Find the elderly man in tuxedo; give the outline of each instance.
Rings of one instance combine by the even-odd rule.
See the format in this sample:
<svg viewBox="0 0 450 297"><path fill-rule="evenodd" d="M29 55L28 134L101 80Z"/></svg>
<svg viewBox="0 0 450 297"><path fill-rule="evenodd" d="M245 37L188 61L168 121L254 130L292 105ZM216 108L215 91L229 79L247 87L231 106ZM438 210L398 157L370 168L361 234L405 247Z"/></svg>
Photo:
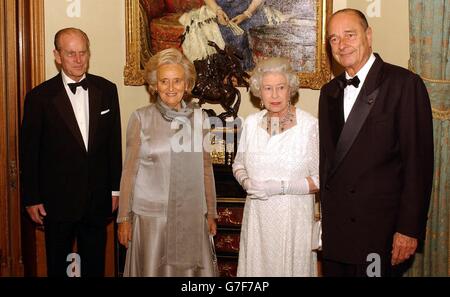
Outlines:
<svg viewBox="0 0 450 297"><path fill-rule="evenodd" d="M90 56L88 36L81 30L74 28L65 28L56 33L54 43L54 57L61 70L59 74L31 90L26 96L21 134L22 196L24 205L33 222L45 225L45 234L48 276L67 276L68 258L76 238L81 264L81 276L103 276L104 270L107 219L117 209L122 162L121 145L121 126L117 88L113 83L101 77L86 73L88 68Z"/></svg>
<svg viewBox="0 0 450 297"><path fill-rule="evenodd" d="M424 239L428 207L431 192L433 169L433 145L431 109L428 94L423 82L419 76L405 69L384 62L378 54L372 53L372 32L363 13L353 9L344 9L333 14L328 24L328 38L334 59L346 70L321 88L319 107L321 200L323 215L323 272L325 276L395 276L398 265L415 254L419 240Z"/></svg>

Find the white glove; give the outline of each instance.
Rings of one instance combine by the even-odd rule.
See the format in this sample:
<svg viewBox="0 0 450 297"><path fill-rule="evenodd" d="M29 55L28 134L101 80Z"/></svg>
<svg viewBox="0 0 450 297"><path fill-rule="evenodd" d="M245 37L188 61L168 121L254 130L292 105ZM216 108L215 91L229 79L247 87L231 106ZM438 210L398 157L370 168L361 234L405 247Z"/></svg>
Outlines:
<svg viewBox="0 0 450 297"><path fill-rule="evenodd" d="M291 180L285 183L285 194L298 195L302 195L309 194L310 192L309 184L307 178L300 178L296 180Z"/></svg>
<svg viewBox="0 0 450 297"><path fill-rule="evenodd" d="M247 193L260 197L264 193L266 197L277 195L284 195L288 194L293 195L298 195L309 194L310 191L308 182L306 178L301 178L297 180L283 181L271 180L259 181L251 180L249 190L248 188Z"/></svg>
<svg viewBox="0 0 450 297"><path fill-rule="evenodd" d="M250 179L248 179L249 183L249 188L247 189L247 193L249 198L254 199L267 200L268 198L268 196L264 189L259 186L258 187L258 182Z"/></svg>
<svg viewBox="0 0 450 297"><path fill-rule="evenodd" d="M249 178L246 170L244 166L239 163L235 162L233 165L232 170L233 168L233 174L235 178L242 187L247 191L249 188L250 179Z"/></svg>
<svg viewBox="0 0 450 297"><path fill-rule="evenodd" d="M254 199L268 199L263 191L257 191L252 189L252 182L250 178L249 178L246 170L244 166L240 163L235 161L235 163L233 163L233 174L236 179L238 182L243 188L247 193L249 198Z"/></svg>
<svg viewBox="0 0 450 297"><path fill-rule="evenodd" d="M282 194L282 182L280 181L272 180L258 181L252 180L251 183L251 190L255 192L262 192L268 197L275 195Z"/></svg>

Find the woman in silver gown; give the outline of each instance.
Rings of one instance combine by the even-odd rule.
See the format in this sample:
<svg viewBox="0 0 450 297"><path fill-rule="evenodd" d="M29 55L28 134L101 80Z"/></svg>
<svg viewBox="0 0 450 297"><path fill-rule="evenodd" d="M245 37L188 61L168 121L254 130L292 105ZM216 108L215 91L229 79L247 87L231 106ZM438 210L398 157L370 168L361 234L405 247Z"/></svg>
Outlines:
<svg viewBox="0 0 450 297"><path fill-rule="evenodd" d="M203 128L206 116L195 103L186 103L183 99L189 95L195 83L195 67L177 50L172 48L161 51L149 60L145 68L145 77L151 94L156 95L157 101L136 110L131 116L127 127L126 153L120 188L121 192L118 217L118 241L127 248L124 276L217 276L217 266L210 237L216 234L216 201L214 179L210 155L203 150L203 141L209 131Z"/></svg>

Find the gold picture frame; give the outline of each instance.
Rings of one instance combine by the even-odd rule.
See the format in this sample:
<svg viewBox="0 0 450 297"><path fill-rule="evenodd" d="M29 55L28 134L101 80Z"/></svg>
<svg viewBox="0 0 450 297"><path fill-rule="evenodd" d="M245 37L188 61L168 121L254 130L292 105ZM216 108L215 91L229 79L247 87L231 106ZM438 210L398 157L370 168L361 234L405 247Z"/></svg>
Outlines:
<svg viewBox="0 0 450 297"><path fill-rule="evenodd" d="M140 6L140 0L126 0L126 64L124 68L124 81L125 85L136 86L144 85L143 70L142 66L151 54L148 48L149 41L148 24L148 19L144 11ZM312 71L299 72L300 84L302 88L319 89L330 79L331 75L330 61L327 48L326 29L326 21L332 11L332 0L302 0L314 6L315 10L315 28L320 28L320 30L316 30L314 66Z"/></svg>

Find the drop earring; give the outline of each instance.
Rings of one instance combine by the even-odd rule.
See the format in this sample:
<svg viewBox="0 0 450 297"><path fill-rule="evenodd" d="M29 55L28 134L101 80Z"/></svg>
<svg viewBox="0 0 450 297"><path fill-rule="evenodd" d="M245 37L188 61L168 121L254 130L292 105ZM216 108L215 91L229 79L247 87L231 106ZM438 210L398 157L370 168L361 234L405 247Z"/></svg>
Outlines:
<svg viewBox="0 0 450 297"><path fill-rule="evenodd" d="M265 107L262 99L261 98L260 104L260 108L263 109L265 108L263 107Z"/></svg>

